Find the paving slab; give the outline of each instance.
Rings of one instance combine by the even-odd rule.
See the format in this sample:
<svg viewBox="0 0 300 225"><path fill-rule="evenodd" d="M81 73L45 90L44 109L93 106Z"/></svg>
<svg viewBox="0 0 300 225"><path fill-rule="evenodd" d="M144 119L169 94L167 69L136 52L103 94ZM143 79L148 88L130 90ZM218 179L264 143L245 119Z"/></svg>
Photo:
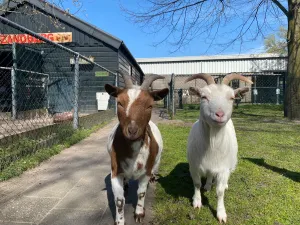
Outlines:
<svg viewBox="0 0 300 225"><path fill-rule="evenodd" d="M44 225L50 225L48 224L55 225L101 225L101 218L103 214L103 210L84 210L64 209L55 209L39 224Z"/></svg>
<svg viewBox="0 0 300 225"><path fill-rule="evenodd" d="M38 223L44 216L44 215L54 207L59 199L57 198L40 198L20 196L15 199L12 200L1 206L1 214L0 219L4 221L17 221L31 223Z"/></svg>
<svg viewBox="0 0 300 225"><path fill-rule="evenodd" d="M107 138L112 128L117 122L116 118L115 120L89 137L65 150L35 168L25 172L20 176L0 183L0 225L40 224L45 225L97 225L114 224L115 208L110 180L110 158L106 149ZM133 217L134 209L137 202L137 182L131 180L127 197L126 195L125 214L126 221L128 225L135 224ZM155 185L150 184L148 189L145 202L146 214L145 221L141 224L151 224L152 216L152 206L154 198L154 189ZM160 120L158 116L159 111L155 111L152 115L152 120L157 123Z"/></svg>

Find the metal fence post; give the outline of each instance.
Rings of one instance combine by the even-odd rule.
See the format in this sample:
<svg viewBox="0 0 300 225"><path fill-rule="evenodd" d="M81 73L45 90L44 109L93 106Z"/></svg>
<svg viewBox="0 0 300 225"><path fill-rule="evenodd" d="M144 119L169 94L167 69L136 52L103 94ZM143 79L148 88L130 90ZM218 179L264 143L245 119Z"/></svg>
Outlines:
<svg viewBox="0 0 300 225"><path fill-rule="evenodd" d="M167 104L168 102L168 112L170 116L172 113L171 111L172 107L172 85L173 87L172 82L173 82L172 79L172 74L171 77L169 84L169 89L168 100Z"/></svg>
<svg viewBox="0 0 300 225"><path fill-rule="evenodd" d="M257 96L258 92L257 89L257 85L256 87L257 83L256 85L257 78L258 77L254 76L254 87L253 94L254 100L254 104L256 104L257 100Z"/></svg>
<svg viewBox="0 0 300 225"><path fill-rule="evenodd" d="M172 118L174 117L175 113L175 90L174 92L175 86L175 75L176 74L172 73L172 81L173 79L172 86Z"/></svg>
<svg viewBox="0 0 300 225"><path fill-rule="evenodd" d="M74 76L74 108L73 123L73 127L74 129L78 129L79 118L78 113L78 108L79 90L79 54L78 54L74 56L75 58Z"/></svg>
<svg viewBox="0 0 300 225"><path fill-rule="evenodd" d="M17 117L17 110L16 87L16 71L17 67L16 56L16 43L13 43L12 46L13 64L13 66L11 70L11 79L12 97L12 111L11 109L12 114L12 118L14 121Z"/></svg>
<svg viewBox="0 0 300 225"><path fill-rule="evenodd" d="M277 82L276 93L276 105L279 105L279 102L280 98L279 100L280 96L280 86L279 88L280 84L280 78L278 74L277 78Z"/></svg>

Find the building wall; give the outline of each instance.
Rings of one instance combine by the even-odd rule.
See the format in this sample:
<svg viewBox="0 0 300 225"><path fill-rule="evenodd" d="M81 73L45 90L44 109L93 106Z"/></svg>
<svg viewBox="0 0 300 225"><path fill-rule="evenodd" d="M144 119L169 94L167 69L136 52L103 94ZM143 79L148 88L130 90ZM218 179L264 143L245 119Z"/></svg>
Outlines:
<svg viewBox="0 0 300 225"><path fill-rule="evenodd" d="M130 75L132 79L133 83L141 84L141 75L138 71L137 68L134 67L126 55L121 51L119 51L119 58L118 56L119 62L119 72L128 75ZM120 76L119 79L119 84L120 86L124 86L124 82L122 76Z"/></svg>
<svg viewBox="0 0 300 225"><path fill-rule="evenodd" d="M182 57L183 60L174 58L168 58L171 59L165 62L163 58L158 60L149 58L150 59L137 59L138 62L145 74L152 73L164 75L168 75L173 73L178 74L213 73L247 72L259 72L263 70L285 70L287 65L287 59L284 57L258 57L254 56L251 58L241 58L233 55L232 57L227 59L220 56L216 59L213 59L213 57L209 57L197 60L187 60Z"/></svg>
<svg viewBox="0 0 300 225"><path fill-rule="evenodd" d="M30 5L26 6L19 6L18 11L23 13L12 13L5 16L9 19L29 29L38 33L59 32L72 32L73 39L73 43L64 43L65 46L88 57L93 56L95 62L112 71L117 71L119 65L118 56L118 50L100 40L80 31L75 27L62 21L54 21L49 19L49 15L42 13L32 14L32 9ZM72 109L74 96L74 66L70 64L70 59L73 55L49 45L43 44L31 44L30 46L38 48L44 51L44 61L43 72L49 74L49 83L55 83L49 86L48 95L48 105L53 111L58 112L68 111ZM95 66L86 66L80 65L80 96L79 101L80 111L84 113L91 113L97 111L96 92L100 92L104 91L104 85L107 83L115 84L115 77L111 75L107 77L96 77L94 72L103 70ZM0 30L4 33L10 34L17 33L22 33L15 29L6 25Z"/></svg>

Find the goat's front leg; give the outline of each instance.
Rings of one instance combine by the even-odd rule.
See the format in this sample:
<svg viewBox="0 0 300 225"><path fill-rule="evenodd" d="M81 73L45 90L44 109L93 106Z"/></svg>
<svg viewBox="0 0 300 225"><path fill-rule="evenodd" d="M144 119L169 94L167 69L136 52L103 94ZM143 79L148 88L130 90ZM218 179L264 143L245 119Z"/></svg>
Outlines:
<svg viewBox="0 0 300 225"><path fill-rule="evenodd" d="M122 225L126 224L125 223L124 212L124 208L125 202L123 185L124 177L120 175L118 175L114 177L111 177L112 191L113 191L116 208L116 213L115 224Z"/></svg>
<svg viewBox="0 0 300 225"><path fill-rule="evenodd" d="M220 223L224 222L225 224L227 220L227 216L224 204L224 197L225 189L227 189L228 185L228 181L230 173L229 171L224 171L224 172L217 174L216 183L217 181L216 190L218 199L217 210L217 217Z"/></svg>
<svg viewBox="0 0 300 225"><path fill-rule="evenodd" d="M136 208L134 218L135 216L135 221L141 223L143 219L145 216L145 211L144 204L146 193L147 188L150 178L150 176L144 175L139 180L139 185L137 193L138 197L137 205Z"/></svg>
<svg viewBox="0 0 300 225"><path fill-rule="evenodd" d="M194 187L193 205L194 208L201 208L202 204L200 188L201 188L201 178L197 168L194 168L190 166L190 173L193 181Z"/></svg>

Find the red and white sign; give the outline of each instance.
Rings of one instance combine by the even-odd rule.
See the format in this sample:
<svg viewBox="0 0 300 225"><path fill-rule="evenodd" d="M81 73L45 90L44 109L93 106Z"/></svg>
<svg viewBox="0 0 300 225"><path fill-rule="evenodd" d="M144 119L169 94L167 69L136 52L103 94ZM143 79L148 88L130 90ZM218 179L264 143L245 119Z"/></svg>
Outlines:
<svg viewBox="0 0 300 225"><path fill-rule="evenodd" d="M0 34L0 44L7 44L18 43L29 44L40 43L44 43L43 41L28 34ZM61 32L57 33L40 33L38 34L52 41L57 43L61 43L72 42L72 32Z"/></svg>

